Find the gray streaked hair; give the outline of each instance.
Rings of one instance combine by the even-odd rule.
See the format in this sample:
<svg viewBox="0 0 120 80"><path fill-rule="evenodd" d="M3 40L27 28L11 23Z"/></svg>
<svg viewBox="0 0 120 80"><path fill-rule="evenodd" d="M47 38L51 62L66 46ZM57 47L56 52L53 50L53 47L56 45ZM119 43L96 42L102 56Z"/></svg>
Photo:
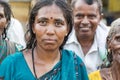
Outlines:
<svg viewBox="0 0 120 80"><path fill-rule="evenodd" d="M111 41L115 34L119 32L120 32L120 18L119 18L115 20L111 23L111 28L108 34L107 40L108 39L110 41Z"/></svg>

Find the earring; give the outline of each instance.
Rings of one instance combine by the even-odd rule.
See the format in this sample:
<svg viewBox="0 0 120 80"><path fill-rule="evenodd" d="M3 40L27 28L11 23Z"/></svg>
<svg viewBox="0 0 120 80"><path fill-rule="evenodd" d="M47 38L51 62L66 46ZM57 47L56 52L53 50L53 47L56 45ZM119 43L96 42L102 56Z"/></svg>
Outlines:
<svg viewBox="0 0 120 80"><path fill-rule="evenodd" d="M64 35L67 36L67 34Z"/></svg>

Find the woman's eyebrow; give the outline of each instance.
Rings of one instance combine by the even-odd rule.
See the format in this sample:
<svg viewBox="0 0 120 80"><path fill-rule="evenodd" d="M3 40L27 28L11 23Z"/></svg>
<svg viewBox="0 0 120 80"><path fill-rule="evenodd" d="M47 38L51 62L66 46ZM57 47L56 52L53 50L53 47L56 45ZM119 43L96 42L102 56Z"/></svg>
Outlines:
<svg viewBox="0 0 120 80"><path fill-rule="evenodd" d="M60 22L65 22L61 19L56 19L53 21Z"/></svg>
<svg viewBox="0 0 120 80"><path fill-rule="evenodd" d="M50 19L44 17L40 17L40 18L37 19L40 20L45 20L46 21Z"/></svg>

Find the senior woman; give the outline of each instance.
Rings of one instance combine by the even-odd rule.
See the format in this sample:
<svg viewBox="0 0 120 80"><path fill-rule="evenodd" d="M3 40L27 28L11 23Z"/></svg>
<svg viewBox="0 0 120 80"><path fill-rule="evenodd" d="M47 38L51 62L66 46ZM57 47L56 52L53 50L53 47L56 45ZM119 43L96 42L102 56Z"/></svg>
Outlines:
<svg viewBox="0 0 120 80"><path fill-rule="evenodd" d="M37 2L31 11L29 19L29 28L30 34L26 49L22 52L18 52L15 54L8 56L3 62L0 67L0 77L3 78L5 79L3 80L88 80L88 78L85 66L81 59L75 55L72 51L65 50L62 48L66 41L72 29L73 24L73 20L72 11L70 7L70 6L67 5L67 3L61 0L42 0L38 2Z"/></svg>
<svg viewBox="0 0 120 80"><path fill-rule="evenodd" d="M120 18L118 18L118 19L113 22L112 22L110 31L109 32L107 39L108 51L108 59L110 63L108 64L110 65L105 66L107 67L100 70L101 71L96 71L90 74L89 75L90 80L120 80L120 75L119 77L120 73Z"/></svg>

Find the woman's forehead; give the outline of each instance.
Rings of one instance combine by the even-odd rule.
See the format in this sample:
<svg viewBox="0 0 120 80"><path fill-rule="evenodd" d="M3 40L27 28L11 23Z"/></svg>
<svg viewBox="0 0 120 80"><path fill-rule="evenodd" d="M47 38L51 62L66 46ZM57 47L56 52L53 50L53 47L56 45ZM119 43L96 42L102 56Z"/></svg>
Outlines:
<svg viewBox="0 0 120 80"><path fill-rule="evenodd" d="M115 25L114 26L114 30L117 34L118 33L120 32L120 23Z"/></svg>
<svg viewBox="0 0 120 80"><path fill-rule="evenodd" d="M38 18L43 17L48 17L52 19L58 17L56 18L60 17L58 18L64 18L62 10L57 6L55 5L51 5L49 6L45 6L39 9L37 16Z"/></svg>
<svg viewBox="0 0 120 80"><path fill-rule="evenodd" d="M56 12L60 12L61 14L62 11L60 7L55 4L51 4L53 5L47 5L40 8L39 11L43 10L41 11L43 12L48 11L49 12L53 11Z"/></svg>

